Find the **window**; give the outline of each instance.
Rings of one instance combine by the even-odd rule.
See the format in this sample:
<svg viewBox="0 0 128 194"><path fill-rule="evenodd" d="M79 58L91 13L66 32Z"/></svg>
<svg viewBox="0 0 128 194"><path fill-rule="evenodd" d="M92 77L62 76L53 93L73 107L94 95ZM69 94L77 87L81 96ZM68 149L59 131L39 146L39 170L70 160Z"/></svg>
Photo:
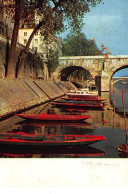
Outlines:
<svg viewBox="0 0 128 194"><path fill-rule="evenodd" d="M0 26L0 34L4 34L4 28Z"/></svg>
<svg viewBox="0 0 128 194"><path fill-rule="evenodd" d="M24 44L27 44L27 39L24 39Z"/></svg>
<svg viewBox="0 0 128 194"><path fill-rule="evenodd" d="M36 47L34 47L35 52L39 51L38 50L38 48Z"/></svg>
<svg viewBox="0 0 128 194"><path fill-rule="evenodd" d="M24 32L24 36L27 36L27 32Z"/></svg>
<svg viewBox="0 0 128 194"><path fill-rule="evenodd" d="M38 39L35 39L35 44L38 44Z"/></svg>
<svg viewBox="0 0 128 194"><path fill-rule="evenodd" d="M35 34L35 36L38 36L38 30Z"/></svg>

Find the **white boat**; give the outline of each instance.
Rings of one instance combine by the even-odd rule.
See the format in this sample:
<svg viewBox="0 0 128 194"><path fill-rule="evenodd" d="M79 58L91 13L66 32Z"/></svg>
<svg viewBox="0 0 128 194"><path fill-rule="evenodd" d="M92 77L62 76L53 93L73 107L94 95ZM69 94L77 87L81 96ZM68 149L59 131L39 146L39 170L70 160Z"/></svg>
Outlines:
<svg viewBox="0 0 128 194"><path fill-rule="evenodd" d="M81 100L81 98L85 100L86 99L98 99L99 97L98 90L96 86L88 86L90 87L80 89L78 90L73 90L75 91L72 90L68 93L67 94L68 98L80 98Z"/></svg>

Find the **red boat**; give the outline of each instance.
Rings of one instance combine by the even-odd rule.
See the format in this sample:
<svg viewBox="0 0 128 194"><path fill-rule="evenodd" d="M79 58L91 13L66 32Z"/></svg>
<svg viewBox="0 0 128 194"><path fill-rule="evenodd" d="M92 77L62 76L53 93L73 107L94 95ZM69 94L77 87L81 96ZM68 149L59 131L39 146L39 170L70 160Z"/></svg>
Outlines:
<svg viewBox="0 0 128 194"><path fill-rule="evenodd" d="M72 122L80 121L91 118L91 116L89 115L68 115L70 114L66 115L67 114L63 115L51 114L41 113L43 114L15 114L15 116L18 116L25 119L38 120L43 121L41 120L46 121L58 121L56 122L62 121L67 121L65 122L69 121L68 122L74 121Z"/></svg>
<svg viewBox="0 0 128 194"><path fill-rule="evenodd" d="M61 102L60 102L55 101L51 102L51 104L56 106L59 107L64 107L68 108L66 107L70 108L68 107L72 108L70 107L75 108L73 107L78 108L91 108L89 109L93 108L92 109L100 108L104 108L105 104L103 103L84 103L70 102L65 102L61 101Z"/></svg>
<svg viewBox="0 0 128 194"><path fill-rule="evenodd" d="M101 99L101 97L95 98L79 97L62 97L61 99L69 101L73 100L76 101L86 101L89 102L87 101L100 102L105 101L105 99Z"/></svg>
<svg viewBox="0 0 128 194"><path fill-rule="evenodd" d="M2 147L9 146L21 147L19 146L26 147L44 147L63 146L72 146L89 145L93 143L95 143L99 141L105 140L105 138L104 136L96 135L58 135L40 134L34 134L19 132L17 133L0 133L0 146Z"/></svg>

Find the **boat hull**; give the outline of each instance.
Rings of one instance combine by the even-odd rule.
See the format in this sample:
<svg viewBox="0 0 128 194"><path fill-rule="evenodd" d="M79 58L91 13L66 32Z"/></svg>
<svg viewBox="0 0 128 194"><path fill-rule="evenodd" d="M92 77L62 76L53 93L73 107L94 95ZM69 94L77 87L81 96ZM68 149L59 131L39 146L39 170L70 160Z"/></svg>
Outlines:
<svg viewBox="0 0 128 194"><path fill-rule="evenodd" d="M78 100L82 101L86 101L89 102L87 101L97 102L101 102L106 100L99 98L94 98L80 97L62 97L63 100L71 101L69 100L80 101Z"/></svg>
<svg viewBox="0 0 128 194"><path fill-rule="evenodd" d="M58 147L68 146L89 145L93 143L95 143L99 141L105 140L105 137L103 136L84 135L41 135L18 133L13 133L11 134L0 134L0 146L3 147L1 146L7 147L5 146L21 147L39 147L37 148L42 147L46 148L60 146Z"/></svg>
<svg viewBox="0 0 128 194"><path fill-rule="evenodd" d="M40 114L15 114L15 116L18 116L24 119L31 120L35 120L47 122L49 121L50 122L56 122L54 121L59 122L63 122L61 121L66 122L74 122L83 121L92 117L89 115L64 115L58 116L60 115L53 115L55 116Z"/></svg>
<svg viewBox="0 0 128 194"><path fill-rule="evenodd" d="M67 98L77 98L87 100L98 100L98 96L96 95L91 95L93 96L89 95L79 95L71 94L66 95L69 97Z"/></svg>
<svg viewBox="0 0 128 194"><path fill-rule="evenodd" d="M84 103L69 103L63 102L65 103L61 102L51 102L51 104L56 106L57 107L64 107L68 108L66 107L70 108L68 107L73 108L88 109L103 109L104 108L104 104L96 103L98 104Z"/></svg>

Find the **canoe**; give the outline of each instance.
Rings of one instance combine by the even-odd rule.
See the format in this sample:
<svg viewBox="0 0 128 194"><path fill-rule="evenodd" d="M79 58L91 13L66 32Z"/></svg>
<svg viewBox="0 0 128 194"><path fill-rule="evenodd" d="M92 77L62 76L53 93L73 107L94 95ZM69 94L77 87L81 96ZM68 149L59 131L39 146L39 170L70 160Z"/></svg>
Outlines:
<svg viewBox="0 0 128 194"><path fill-rule="evenodd" d="M52 102L64 103L68 103L81 104L93 105L98 104L102 104L105 102L98 101L94 101L80 100L67 100L69 101L65 100L56 100Z"/></svg>
<svg viewBox="0 0 128 194"><path fill-rule="evenodd" d="M34 134L19 132L15 133L0 133L0 146L16 146L21 147L19 146L32 147L43 147L68 146L89 145L95 143L99 141L105 140L105 138L104 136L96 135L58 135L40 134Z"/></svg>
<svg viewBox="0 0 128 194"><path fill-rule="evenodd" d="M105 104L103 103L78 103L74 102L76 103L72 102L60 102L54 101L52 102L51 103L51 104L56 106L59 107L67 107L65 108L70 107L71 107L75 108L73 107L78 108L88 108L93 109L100 108L104 108Z"/></svg>
<svg viewBox="0 0 128 194"><path fill-rule="evenodd" d="M70 100L79 101L86 101L99 102L105 101L105 99L102 99L99 97L95 99L95 98L79 97L63 97L60 99L70 101Z"/></svg>
<svg viewBox="0 0 128 194"><path fill-rule="evenodd" d="M65 122L63 121L69 122L73 121L73 122L85 120L91 118L91 116L89 115L71 115L67 114L67 115L65 114L61 115L53 114L49 114L44 113L40 114L15 114L15 116L18 116L25 119L32 120L51 121L57 121L57 122L61 121Z"/></svg>

